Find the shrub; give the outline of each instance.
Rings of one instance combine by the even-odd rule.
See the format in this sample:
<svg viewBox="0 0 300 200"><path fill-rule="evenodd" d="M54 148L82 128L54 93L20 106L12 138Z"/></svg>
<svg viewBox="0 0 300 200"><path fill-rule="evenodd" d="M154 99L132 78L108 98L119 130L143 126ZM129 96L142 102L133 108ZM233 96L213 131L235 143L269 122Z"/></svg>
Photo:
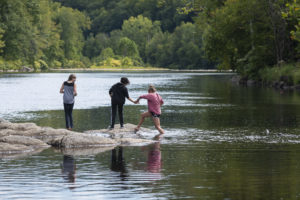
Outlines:
<svg viewBox="0 0 300 200"><path fill-rule="evenodd" d="M65 63L67 64L64 64L64 68L84 68L85 66L81 61L75 60L69 60Z"/></svg>
<svg viewBox="0 0 300 200"><path fill-rule="evenodd" d="M133 66L133 62L131 58L127 57L124 57L121 61L121 66Z"/></svg>

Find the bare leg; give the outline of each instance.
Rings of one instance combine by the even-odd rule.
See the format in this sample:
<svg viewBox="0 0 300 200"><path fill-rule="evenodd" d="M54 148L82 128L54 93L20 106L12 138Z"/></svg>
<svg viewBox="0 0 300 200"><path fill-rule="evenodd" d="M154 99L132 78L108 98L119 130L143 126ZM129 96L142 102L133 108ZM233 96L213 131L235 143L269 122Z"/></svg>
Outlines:
<svg viewBox="0 0 300 200"><path fill-rule="evenodd" d="M158 117L154 117L152 118L154 123L154 124L156 128L160 133L160 134L164 134L164 130L161 128L160 123L160 119Z"/></svg>
<svg viewBox="0 0 300 200"><path fill-rule="evenodd" d="M141 114L140 122L139 123L135 129L135 131L138 131L140 128L146 117L150 117L151 115L151 113L149 112L145 112Z"/></svg>

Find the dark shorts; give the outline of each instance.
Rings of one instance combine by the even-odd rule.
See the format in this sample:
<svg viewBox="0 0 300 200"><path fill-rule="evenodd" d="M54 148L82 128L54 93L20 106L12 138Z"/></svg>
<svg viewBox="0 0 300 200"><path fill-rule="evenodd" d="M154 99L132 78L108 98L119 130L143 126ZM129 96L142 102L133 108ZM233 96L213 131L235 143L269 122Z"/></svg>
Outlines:
<svg viewBox="0 0 300 200"><path fill-rule="evenodd" d="M157 114L153 112L151 112L152 117L157 118L161 117L160 116L160 114Z"/></svg>

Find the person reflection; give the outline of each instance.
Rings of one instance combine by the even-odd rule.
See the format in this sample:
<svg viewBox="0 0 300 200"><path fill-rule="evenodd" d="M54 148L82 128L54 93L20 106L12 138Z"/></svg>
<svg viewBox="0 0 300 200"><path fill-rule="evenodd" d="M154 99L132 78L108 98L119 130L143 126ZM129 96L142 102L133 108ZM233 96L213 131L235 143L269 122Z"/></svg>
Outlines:
<svg viewBox="0 0 300 200"><path fill-rule="evenodd" d="M64 155L63 158L62 170L63 178L70 183L75 183L75 177L76 167L75 160L72 156L68 155ZM72 187L71 189L73 189Z"/></svg>
<svg viewBox="0 0 300 200"><path fill-rule="evenodd" d="M159 141L157 142L151 146L148 152L147 170L148 172L155 173L160 173L162 164L161 159L160 143Z"/></svg>
<svg viewBox="0 0 300 200"><path fill-rule="evenodd" d="M125 162L123 156L123 147L119 147L118 151L118 155L117 153L117 150L115 149L112 150L111 159L111 170L116 172L120 172L120 176L122 181L126 180L127 174L127 172Z"/></svg>

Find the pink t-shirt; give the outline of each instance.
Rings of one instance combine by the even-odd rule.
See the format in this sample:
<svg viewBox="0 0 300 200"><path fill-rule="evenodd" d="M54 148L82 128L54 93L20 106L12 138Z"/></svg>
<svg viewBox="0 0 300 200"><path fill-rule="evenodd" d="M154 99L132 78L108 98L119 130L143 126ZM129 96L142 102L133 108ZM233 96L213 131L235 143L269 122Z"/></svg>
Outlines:
<svg viewBox="0 0 300 200"><path fill-rule="evenodd" d="M140 96L140 98L147 99L148 101L148 111L151 112L156 113L154 114L159 114L159 115L161 114L161 110L160 108L163 103L164 103L161 96L157 93L150 93Z"/></svg>

